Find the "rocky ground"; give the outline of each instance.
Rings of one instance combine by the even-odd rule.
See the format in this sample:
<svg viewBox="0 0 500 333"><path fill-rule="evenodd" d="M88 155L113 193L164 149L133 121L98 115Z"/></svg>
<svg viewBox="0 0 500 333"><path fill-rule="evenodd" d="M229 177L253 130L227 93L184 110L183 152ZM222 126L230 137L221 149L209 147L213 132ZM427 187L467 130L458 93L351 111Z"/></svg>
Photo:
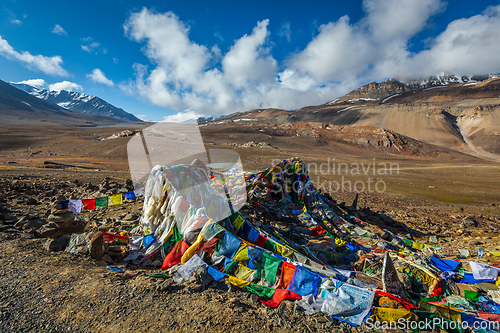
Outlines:
<svg viewBox="0 0 500 333"><path fill-rule="evenodd" d="M0 199L0 332L67 332L180 331L225 331L317 332L334 330L347 332L366 331L364 327L355 328L322 315L307 316L291 302L285 301L276 310L262 304L249 292L228 287L224 282L214 283L201 292L195 279L180 285L172 284L171 279L148 277L160 271L156 263L137 265L122 263L123 253L120 245L106 245L98 260L87 255L77 255L62 251L67 245L70 233L84 231L116 233L128 226L133 228L142 210L142 200L73 215L56 204L64 198L88 198L128 191L132 187L129 182L109 178L84 182L23 175L1 178L0 184L3 190ZM363 219L382 228L405 230L407 237L426 242L435 234L439 245L455 247L458 235L462 247L497 249L499 244L498 239L499 220L497 216L476 215L458 211L454 214L444 213L439 206L406 198L389 199L372 194L362 193L356 210L348 208L355 194L346 194L335 197L340 206ZM108 266L117 267L125 272L121 273L110 270Z"/></svg>

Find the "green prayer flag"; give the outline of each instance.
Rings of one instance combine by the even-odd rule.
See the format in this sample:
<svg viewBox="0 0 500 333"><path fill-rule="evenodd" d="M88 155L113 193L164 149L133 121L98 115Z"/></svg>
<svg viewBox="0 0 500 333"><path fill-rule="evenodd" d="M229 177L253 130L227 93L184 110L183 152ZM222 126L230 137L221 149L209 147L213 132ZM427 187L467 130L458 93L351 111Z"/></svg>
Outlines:
<svg viewBox="0 0 500 333"><path fill-rule="evenodd" d="M414 242L408 239L403 238L403 243L406 245L411 247L413 243Z"/></svg>
<svg viewBox="0 0 500 333"><path fill-rule="evenodd" d="M228 274L232 272L239 264L239 262L235 261L230 262L228 265L227 264L224 268L224 272Z"/></svg>
<svg viewBox="0 0 500 333"><path fill-rule="evenodd" d="M273 288L260 285L251 283L249 286L244 287L247 289L247 290L263 298L270 298L274 295L275 289Z"/></svg>
<svg viewBox="0 0 500 333"><path fill-rule="evenodd" d="M174 232L173 235L166 240L163 245L165 252L168 251L168 246L169 248L170 244L174 243L182 239L182 236L176 225L174 225L173 228Z"/></svg>
<svg viewBox="0 0 500 333"><path fill-rule="evenodd" d="M276 243L272 241L269 239L268 238L264 246L265 249L270 251L273 252L275 251Z"/></svg>
<svg viewBox="0 0 500 333"><path fill-rule="evenodd" d="M158 273L154 273L150 275L149 276L149 277L154 278L163 278L167 279L171 276L165 273L157 272Z"/></svg>
<svg viewBox="0 0 500 333"><path fill-rule="evenodd" d="M95 198L95 201L96 207L107 207L108 205L108 196L102 196L104 197L99 197Z"/></svg>
<svg viewBox="0 0 500 333"><path fill-rule="evenodd" d="M465 298L474 302L476 302L478 301L480 296L481 296L481 293L474 291L468 290L464 290L464 294Z"/></svg>
<svg viewBox="0 0 500 333"><path fill-rule="evenodd" d="M260 280L264 275L264 279L271 284L275 284L276 276L277 272L282 260L271 255L265 252L263 252L260 259L258 269L256 270L255 277Z"/></svg>

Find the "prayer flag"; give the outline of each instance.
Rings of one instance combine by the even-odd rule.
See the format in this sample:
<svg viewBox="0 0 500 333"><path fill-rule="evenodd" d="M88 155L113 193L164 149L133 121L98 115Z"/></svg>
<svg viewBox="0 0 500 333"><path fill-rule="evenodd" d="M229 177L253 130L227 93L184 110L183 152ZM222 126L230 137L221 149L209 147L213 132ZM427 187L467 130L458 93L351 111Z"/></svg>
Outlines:
<svg viewBox="0 0 500 333"><path fill-rule="evenodd" d="M85 210L89 210L96 209L96 206L95 199L83 199L82 201L83 207Z"/></svg>
<svg viewBox="0 0 500 333"><path fill-rule="evenodd" d="M123 198L122 194L116 194L118 195L113 195L109 197L109 198L113 205L119 205L123 204Z"/></svg>

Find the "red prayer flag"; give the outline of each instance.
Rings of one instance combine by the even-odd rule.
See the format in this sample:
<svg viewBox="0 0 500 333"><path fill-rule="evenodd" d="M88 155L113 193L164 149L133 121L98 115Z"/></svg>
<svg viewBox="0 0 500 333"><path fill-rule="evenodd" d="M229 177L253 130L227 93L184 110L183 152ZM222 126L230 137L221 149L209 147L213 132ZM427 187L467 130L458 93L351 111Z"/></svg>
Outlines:
<svg viewBox="0 0 500 333"><path fill-rule="evenodd" d="M320 236L326 233L327 232L323 227L322 229L321 225L317 225L317 226L311 229L313 235L316 236Z"/></svg>
<svg viewBox="0 0 500 333"><path fill-rule="evenodd" d="M89 210L96 209L96 206L95 199L83 199L82 201L83 207L85 210Z"/></svg>
<svg viewBox="0 0 500 333"><path fill-rule="evenodd" d="M403 305L404 308L411 310L418 310L418 307L417 307L403 299L397 296L390 293L384 292L379 290L375 290L375 295L379 296L383 296L388 297L393 300L394 300Z"/></svg>
<svg viewBox="0 0 500 333"><path fill-rule="evenodd" d="M110 233L104 232L103 233L104 242L109 242L119 240L124 240L129 238L130 237L118 235Z"/></svg>
<svg viewBox="0 0 500 333"><path fill-rule="evenodd" d="M168 269L172 267L177 264L181 263L181 259L183 255L189 247L189 246L184 240L180 240L176 245L169 253L165 258L163 262L162 269Z"/></svg>
<svg viewBox="0 0 500 333"><path fill-rule="evenodd" d="M478 314L480 318L485 320L492 321L500 322L500 314L484 312L482 311L477 311Z"/></svg>
<svg viewBox="0 0 500 333"><path fill-rule="evenodd" d="M256 245L260 247L264 247L265 244L267 240L267 238L259 234L257 239L256 241Z"/></svg>
<svg viewBox="0 0 500 333"><path fill-rule="evenodd" d="M284 300L298 300L302 298L302 296L292 291L284 289L276 289L273 295L272 299L268 300L259 299L259 301L273 308L275 308Z"/></svg>

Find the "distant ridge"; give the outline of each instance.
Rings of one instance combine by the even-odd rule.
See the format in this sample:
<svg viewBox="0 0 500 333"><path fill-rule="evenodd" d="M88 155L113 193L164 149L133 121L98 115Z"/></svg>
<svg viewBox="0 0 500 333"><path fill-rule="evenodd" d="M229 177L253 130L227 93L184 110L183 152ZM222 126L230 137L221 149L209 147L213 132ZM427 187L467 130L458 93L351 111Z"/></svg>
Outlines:
<svg viewBox="0 0 500 333"><path fill-rule="evenodd" d="M26 92L31 95L43 100L51 102L61 107L75 112L98 115L105 116L125 121L142 122L140 119L120 108L114 106L98 97L81 93L62 90L60 91L50 91L46 89L41 89L22 83L11 83L11 85Z"/></svg>
<svg viewBox="0 0 500 333"><path fill-rule="evenodd" d="M40 124L53 125L76 126L88 126L109 125L126 122L126 121L99 115L89 114L85 114L71 111L49 101L35 97L1 80L0 81L0 125L19 125Z"/></svg>

